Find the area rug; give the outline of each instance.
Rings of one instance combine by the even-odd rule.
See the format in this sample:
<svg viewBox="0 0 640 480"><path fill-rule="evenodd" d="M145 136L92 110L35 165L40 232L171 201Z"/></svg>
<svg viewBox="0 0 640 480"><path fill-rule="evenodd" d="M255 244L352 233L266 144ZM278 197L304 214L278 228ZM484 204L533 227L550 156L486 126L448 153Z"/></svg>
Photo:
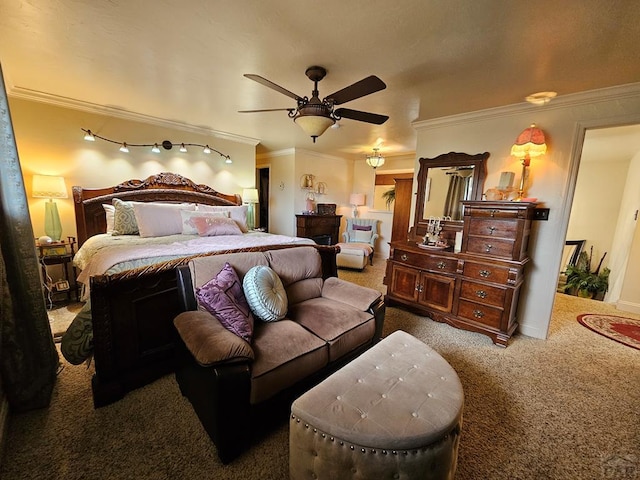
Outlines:
<svg viewBox="0 0 640 480"><path fill-rule="evenodd" d="M625 317L599 314L582 314L577 317L579 323L595 332L628 346L640 350L640 320L637 320Z"/></svg>

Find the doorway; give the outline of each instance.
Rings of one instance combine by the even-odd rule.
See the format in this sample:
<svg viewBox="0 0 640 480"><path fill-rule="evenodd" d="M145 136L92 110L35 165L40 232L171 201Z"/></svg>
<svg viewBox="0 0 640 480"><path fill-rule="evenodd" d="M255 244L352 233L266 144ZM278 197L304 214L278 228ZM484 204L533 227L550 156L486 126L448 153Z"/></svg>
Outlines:
<svg viewBox="0 0 640 480"><path fill-rule="evenodd" d="M258 213L258 218L256 223L259 229L266 232L269 232L269 202L270 194L269 190L270 182L270 167L257 168L257 184L259 204Z"/></svg>
<svg viewBox="0 0 640 480"><path fill-rule="evenodd" d="M584 130L584 137L575 184L567 230L566 241L586 239L585 250L589 255L593 246L591 270L595 270L602 259L601 269L607 267L611 269L608 292L605 298L605 302L617 305L626 279L630 279L629 271L638 271L640 266L629 262L634 234L637 227L637 211L639 207L640 198L636 192L640 191L640 166L640 125L625 125L588 128ZM640 297L631 303L640 304Z"/></svg>

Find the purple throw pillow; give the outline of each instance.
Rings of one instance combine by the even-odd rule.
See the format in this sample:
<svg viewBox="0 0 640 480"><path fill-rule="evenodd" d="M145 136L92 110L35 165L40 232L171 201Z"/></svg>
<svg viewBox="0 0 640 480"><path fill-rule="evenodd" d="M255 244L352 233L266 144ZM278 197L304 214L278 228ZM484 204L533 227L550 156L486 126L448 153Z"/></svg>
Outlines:
<svg viewBox="0 0 640 480"><path fill-rule="evenodd" d="M361 225L353 224L352 226L352 230L369 231L373 230L371 225Z"/></svg>
<svg viewBox="0 0 640 480"><path fill-rule="evenodd" d="M218 318L221 324L230 331L247 341L251 342L254 324L254 318L246 300L243 290L242 283L234 269L228 262L217 275L201 287L196 289L196 296L199 303L210 313Z"/></svg>

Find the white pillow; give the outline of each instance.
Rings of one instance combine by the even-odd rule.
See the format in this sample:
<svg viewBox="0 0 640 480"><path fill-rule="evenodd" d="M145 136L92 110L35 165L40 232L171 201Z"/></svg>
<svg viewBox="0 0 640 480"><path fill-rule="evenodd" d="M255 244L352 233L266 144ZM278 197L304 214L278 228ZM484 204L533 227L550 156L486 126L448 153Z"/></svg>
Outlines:
<svg viewBox="0 0 640 480"><path fill-rule="evenodd" d="M238 225L243 233L248 233L247 220L248 205L234 206L220 206L200 205L200 204L196 206L196 210L200 211L209 212L229 211L229 217L235 221Z"/></svg>
<svg viewBox="0 0 640 480"><path fill-rule="evenodd" d="M115 208L113 205L103 204L104 209L106 217L106 233L110 234L114 231L115 217Z"/></svg>
<svg viewBox="0 0 640 480"><path fill-rule="evenodd" d="M181 210L180 213L182 221L182 234L189 235L198 235L199 233L196 225L193 220L194 217L220 217L229 218L229 211L211 212L207 212L195 210Z"/></svg>
<svg viewBox="0 0 640 480"><path fill-rule="evenodd" d="M258 265L251 268L245 275L243 281L243 289L248 304L254 315L266 322L272 322L280 320L286 316L288 305L288 301L286 291L281 280L274 270L267 266L263 265Z"/></svg>
<svg viewBox="0 0 640 480"><path fill-rule="evenodd" d="M367 231L363 230L354 230L350 233L352 233L354 240L354 241L358 242L369 243L371 239L372 235L373 232L371 230Z"/></svg>
<svg viewBox="0 0 640 480"><path fill-rule="evenodd" d="M147 202L132 202L139 233L141 237L157 237L177 234L181 234L183 230L181 213L180 212L184 210L195 210L195 204L178 204Z"/></svg>

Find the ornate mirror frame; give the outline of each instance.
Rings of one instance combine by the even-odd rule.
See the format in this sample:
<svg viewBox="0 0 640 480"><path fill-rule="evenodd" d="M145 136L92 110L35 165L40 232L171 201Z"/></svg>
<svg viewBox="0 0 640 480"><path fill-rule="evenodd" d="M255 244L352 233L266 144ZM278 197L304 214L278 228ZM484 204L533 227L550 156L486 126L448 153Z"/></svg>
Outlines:
<svg viewBox="0 0 640 480"><path fill-rule="evenodd" d="M429 169L440 168L473 167L471 194L464 199L469 200L481 200L486 176L486 162L490 154L487 152L471 155L465 153L449 152L433 158L419 158L420 167L417 178L417 193L414 223L412 230L413 238L417 240L422 238L426 234L428 218L424 218L425 200L428 194L427 190L430 188ZM442 223L443 227L442 237L452 241L456 231L462 231L463 220L448 220Z"/></svg>

